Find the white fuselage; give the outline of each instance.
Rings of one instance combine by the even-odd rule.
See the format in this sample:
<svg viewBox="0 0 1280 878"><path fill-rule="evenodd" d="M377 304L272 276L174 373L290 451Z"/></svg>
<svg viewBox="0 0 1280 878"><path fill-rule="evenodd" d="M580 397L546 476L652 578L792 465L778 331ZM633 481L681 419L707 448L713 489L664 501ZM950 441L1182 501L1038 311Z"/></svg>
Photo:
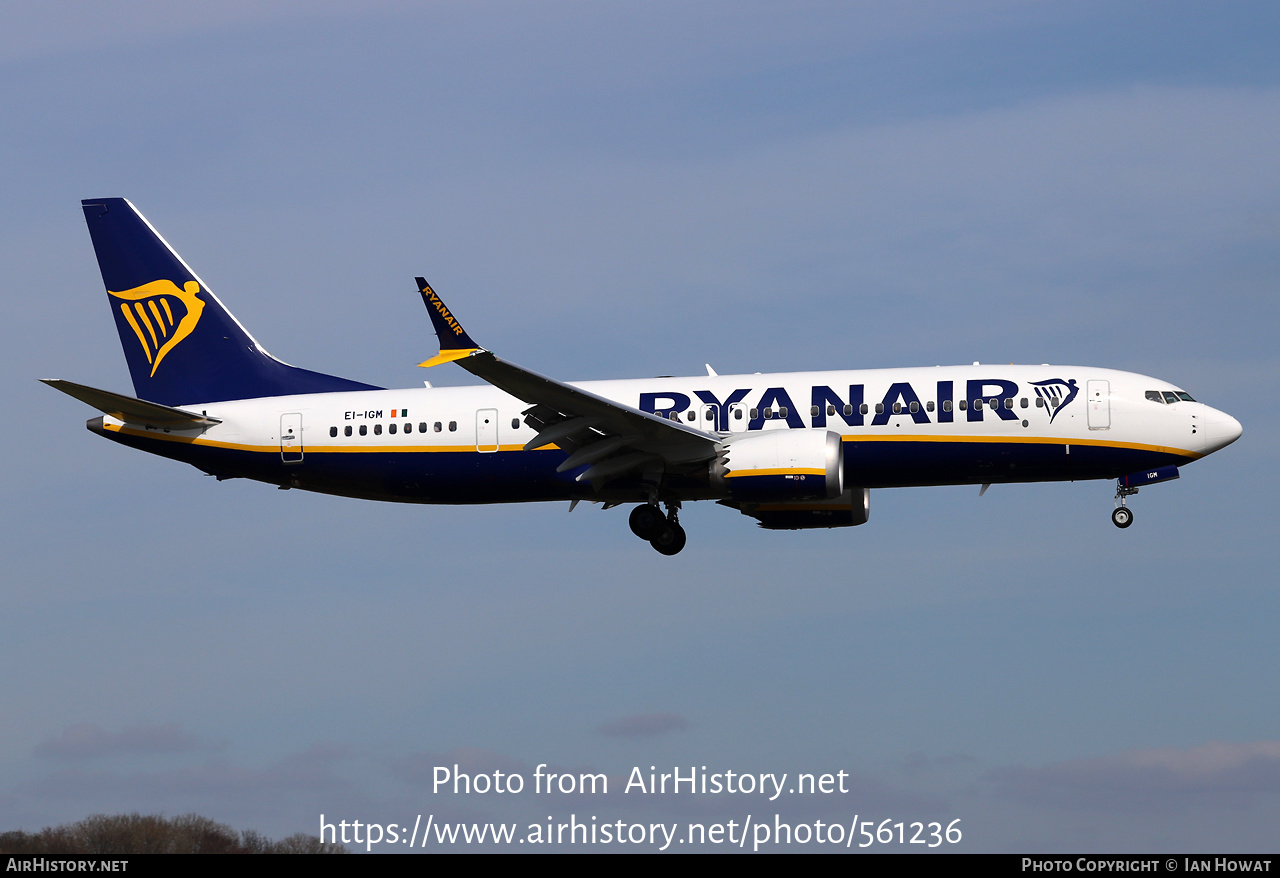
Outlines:
<svg viewBox="0 0 1280 878"><path fill-rule="evenodd" d="M1086 366L971 366L735 375L579 382L573 385L622 404L668 418L731 443L739 436L773 430L824 429L838 433L845 444L845 483L868 487L1117 477L1145 467L1187 463L1224 446L1240 435L1240 425L1228 415L1195 401L1155 401L1181 391L1164 381L1132 373ZM522 421L530 405L489 385L311 394L183 405L222 421L210 428L168 432L104 418L103 431L119 440L189 462L220 476L241 476L339 494L414 502L493 502L592 497L592 488L554 470L566 455L553 444L525 451L537 432ZM689 499L713 498L715 493L691 483Z"/></svg>

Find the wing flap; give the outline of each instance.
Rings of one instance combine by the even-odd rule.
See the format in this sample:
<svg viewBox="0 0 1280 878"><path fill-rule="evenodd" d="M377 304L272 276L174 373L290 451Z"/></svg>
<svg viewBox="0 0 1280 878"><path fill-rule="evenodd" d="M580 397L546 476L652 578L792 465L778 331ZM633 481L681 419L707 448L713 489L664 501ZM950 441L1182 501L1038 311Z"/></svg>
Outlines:
<svg viewBox="0 0 1280 878"><path fill-rule="evenodd" d="M502 390L526 402L551 408L565 416L586 419L582 427L591 426L609 435L635 434L637 447L656 446L677 449L707 458L714 456L716 439L708 434L687 426L597 395L569 384L557 381L501 359L489 351L482 350L456 361L463 368Z"/></svg>

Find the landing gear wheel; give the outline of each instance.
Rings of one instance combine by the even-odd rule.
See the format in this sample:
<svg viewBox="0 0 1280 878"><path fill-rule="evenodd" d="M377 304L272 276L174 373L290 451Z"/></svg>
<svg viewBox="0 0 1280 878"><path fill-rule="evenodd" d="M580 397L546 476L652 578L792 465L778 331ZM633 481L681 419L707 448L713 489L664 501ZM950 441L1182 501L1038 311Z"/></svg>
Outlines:
<svg viewBox="0 0 1280 878"><path fill-rule="evenodd" d="M658 530L666 524L666 518L657 506L647 503L636 506L629 515L629 525L633 533L638 537L644 540L651 540L657 534Z"/></svg>
<svg viewBox="0 0 1280 878"><path fill-rule="evenodd" d="M686 532L679 524L664 520L659 528L649 541L655 550L664 555L673 556L677 554L685 547L687 539Z"/></svg>
<svg viewBox="0 0 1280 878"><path fill-rule="evenodd" d="M1119 528L1127 528L1133 523L1133 513L1125 506L1119 506L1114 509L1111 517L1114 524Z"/></svg>

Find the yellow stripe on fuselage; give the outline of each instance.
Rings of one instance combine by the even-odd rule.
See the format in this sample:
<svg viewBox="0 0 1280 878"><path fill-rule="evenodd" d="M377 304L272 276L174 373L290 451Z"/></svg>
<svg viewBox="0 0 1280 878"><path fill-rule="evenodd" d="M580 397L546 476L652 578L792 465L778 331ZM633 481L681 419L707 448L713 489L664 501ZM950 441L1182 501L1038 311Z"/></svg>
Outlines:
<svg viewBox="0 0 1280 878"><path fill-rule="evenodd" d="M121 425L103 424L104 430L150 439L242 451L278 453L281 448L277 445L254 445L216 440L199 437L175 435L153 430L143 430ZM424 446L420 445L307 445L304 440L302 450L306 453L400 453L465 452L478 453L475 445ZM499 445L498 451L523 451L523 445ZM555 450L556 446L548 445L535 450Z"/></svg>

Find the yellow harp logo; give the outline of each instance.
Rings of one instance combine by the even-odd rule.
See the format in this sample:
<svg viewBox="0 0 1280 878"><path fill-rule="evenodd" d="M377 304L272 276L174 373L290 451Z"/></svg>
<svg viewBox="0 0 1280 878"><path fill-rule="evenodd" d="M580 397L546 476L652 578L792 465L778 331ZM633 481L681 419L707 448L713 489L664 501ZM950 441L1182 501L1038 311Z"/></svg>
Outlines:
<svg viewBox="0 0 1280 878"><path fill-rule="evenodd" d="M187 281L181 289L171 280L158 280L120 292L108 291L109 295L124 300L119 307L125 319L137 337L151 366L151 377L153 377L163 358L196 328L205 304L198 296L200 285L194 281ZM175 320L175 310L179 311Z"/></svg>

